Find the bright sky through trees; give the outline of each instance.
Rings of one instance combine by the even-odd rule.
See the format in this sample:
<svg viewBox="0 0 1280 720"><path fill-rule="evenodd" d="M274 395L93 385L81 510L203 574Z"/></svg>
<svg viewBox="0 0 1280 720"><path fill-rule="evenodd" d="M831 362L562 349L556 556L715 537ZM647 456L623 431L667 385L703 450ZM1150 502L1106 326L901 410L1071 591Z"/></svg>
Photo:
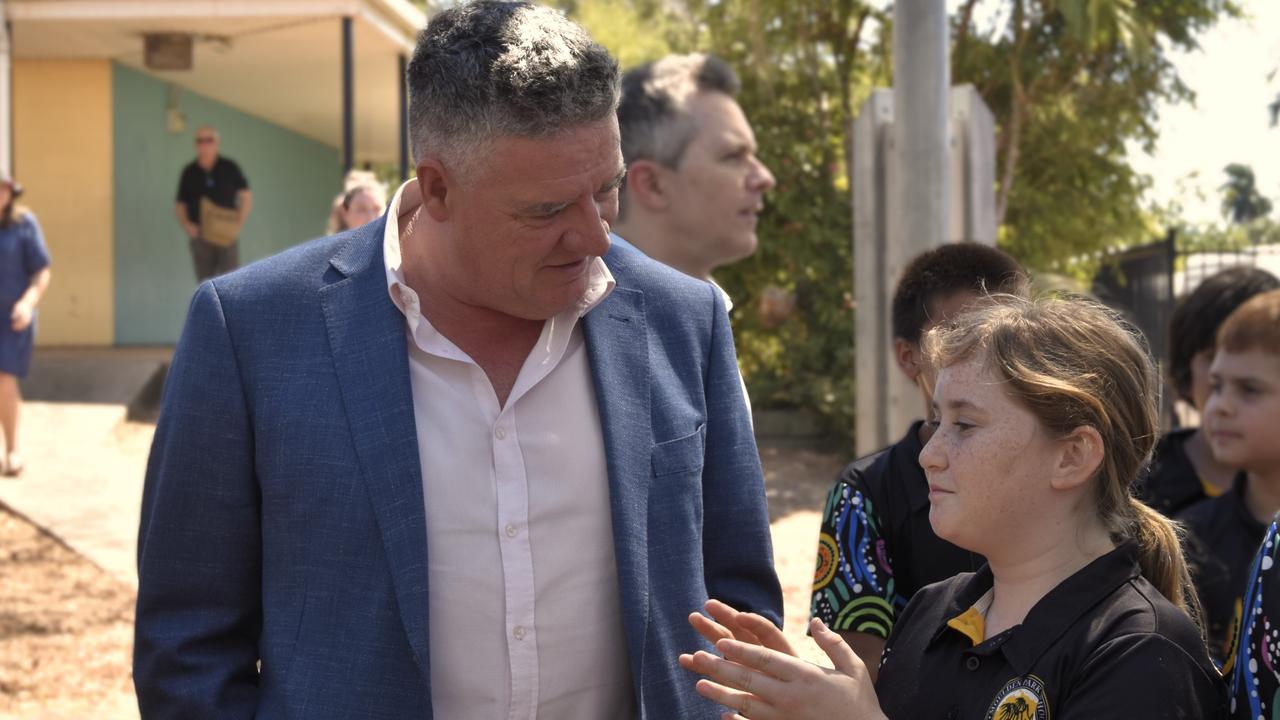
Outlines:
<svg viewBox="0 0 1280 720"><path fill-rule="evenodd" d="M1280 90L1280 3L1276 0L1244 0L1245 19L1223 20L1201 38L1201 52L1177 54L1175 62L1184 81L1197 95L1196 105L1159 106L1160 141L1153 157L1135 147L1130 150L1136 169L1153 177L1150 199L1159 203L1180 202L1184 219L1195 224L1221 220L1219 188L1227 179L1224 169L1230 162L1252 165L1260 192L1280 204L1280 126L1272 127L1268 105L1275 101Z"/></svg>

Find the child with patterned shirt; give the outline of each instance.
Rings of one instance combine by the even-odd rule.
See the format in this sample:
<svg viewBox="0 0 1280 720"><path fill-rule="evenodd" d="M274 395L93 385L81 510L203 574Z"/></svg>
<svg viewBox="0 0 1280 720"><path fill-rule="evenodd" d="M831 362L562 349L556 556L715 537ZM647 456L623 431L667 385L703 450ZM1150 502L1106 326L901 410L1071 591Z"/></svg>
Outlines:
<svg viewBox="0 0 1280 720"><path fill-rule="evenodd" d="M1245 587L1242 618L1246 619L1239 631L1237 650L1229 678L1230 707L1232 719L1243 720L1280 717L1280 614L1280 571L1276 570L1277 556L1280 552L1277 523L1273 520L1252 562L1249 581Z"/></svg>

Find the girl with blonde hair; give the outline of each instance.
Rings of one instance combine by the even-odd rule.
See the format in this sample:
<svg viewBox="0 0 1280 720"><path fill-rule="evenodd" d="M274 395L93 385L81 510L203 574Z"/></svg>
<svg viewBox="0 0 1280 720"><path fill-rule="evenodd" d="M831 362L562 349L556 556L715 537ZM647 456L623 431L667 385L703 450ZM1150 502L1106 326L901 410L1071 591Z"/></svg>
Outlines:
<svg viewBox="0 0 1280 720"><path fill-rule="evenodd" d="M937 429L919 456L929 482L930 521L938 536L988 558L984 568L929 586L913 597L888 640L874 688L865 667L837 635L816 619L809 629L836 669L820 668L797 659L778 630L762 618L708 603L716 622L696 614L689 619L724 657L702 651L680 656L682 666L707 677L697 685L699 693L736 711L725 716L757 720L821 718L983 718L987 720L1043 720L1047 718L1225 718L1225 686L1209 658L1197 624L1198 608L1175 525L1134 498L1131 486L1151 454L1158 428L1158 378L1143 338L1112 311L1089 300L1061 298L1035 300L998 296L927 335L924 350L938 373L934 399Z"/></svg>

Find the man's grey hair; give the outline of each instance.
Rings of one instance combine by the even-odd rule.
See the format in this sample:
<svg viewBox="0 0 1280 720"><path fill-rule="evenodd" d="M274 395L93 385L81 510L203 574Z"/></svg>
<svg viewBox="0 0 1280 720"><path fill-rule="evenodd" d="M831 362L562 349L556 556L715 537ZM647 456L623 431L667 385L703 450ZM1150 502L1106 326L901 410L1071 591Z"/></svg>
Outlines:
<svg viewBox="0 0 1280 720"><path fill-rule="evenodd" d="M434 16L420 35L407 70L411 142L417 161L433 155L448 165L463 166L485 141L502 136L540 138L606 119L616 111L618 99L618 67L615 59L580 27L555 10L525 2L482 0L446 10Z"/></svg>
<svg viewBox="0 0 1280 720"><path fill-rule="evenodd" d="M713 56L697 53L685 55L672 55L629 71L622 78L622 97L617 109L624 160L629 165L638 159L649 159L668 167L677 167L685 151L698 131L688 107L691 99L699 92L719 92L734 98L740 89L739 78L726 63Z"/></svg>

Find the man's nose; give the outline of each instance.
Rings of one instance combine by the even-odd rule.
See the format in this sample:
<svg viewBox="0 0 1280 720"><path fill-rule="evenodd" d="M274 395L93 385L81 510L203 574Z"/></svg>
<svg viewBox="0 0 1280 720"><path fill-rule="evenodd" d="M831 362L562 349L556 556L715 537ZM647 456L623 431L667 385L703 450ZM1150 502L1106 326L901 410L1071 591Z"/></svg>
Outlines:
<svg viewBox="0 0 1280 720"><path fill-rule="evenodd" d="M769 169L759 158L753 157L751 174L748 179L749 187L752 191L765 192L775 187L776 183L775 178Z"/></svg>
<svg viewBox="0 0 1280 720"><path fill-rule="evenodd" d="M576 204L574 226L570 232L575 250L586 255L601 256L608 252L609 244L610 220L616 216L616 204L610 205L607 201L603 202L592 196L586 196Z"/></svg>

